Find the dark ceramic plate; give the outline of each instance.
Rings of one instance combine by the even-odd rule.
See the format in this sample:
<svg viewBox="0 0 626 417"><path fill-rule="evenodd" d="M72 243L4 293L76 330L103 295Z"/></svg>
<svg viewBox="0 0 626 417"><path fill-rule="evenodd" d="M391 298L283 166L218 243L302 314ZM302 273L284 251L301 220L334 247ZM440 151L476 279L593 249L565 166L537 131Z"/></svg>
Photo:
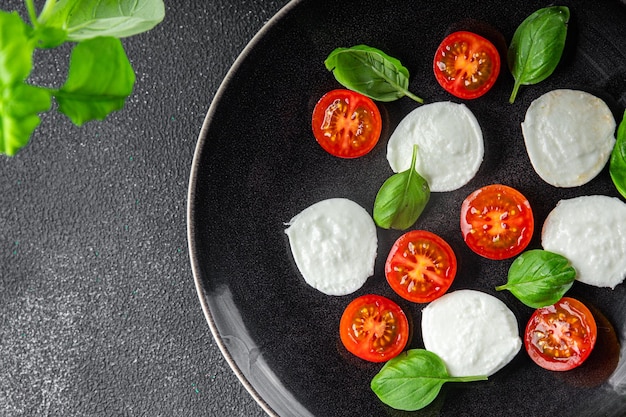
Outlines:
<svg viewBox="0 0 626 417"><path fill-rule="evenodd" d="M400 59L410 72L410 90L429 101L459 101L439 88L431 71L433 53L444 36L453 29L470 28L488 33L490 25L503 35L505 46L523 19L548 3L543 1L391 1L369 0L326 2L304 0L291 2L253 39L230 71L211 106L199 138L190 180L188 213L190 252L199 298L216 341L246 388L270 415L331 417L336 416L626 416L626 367L623 359L614 373L617 356L599 348L594 364L578 372L552 373L535 366L522 350L510 364L485 382L460 385L448 384L431 406L414 413L397 412L380 403L368 385L382 365L363 362L347 354L338 339L337 325L344 307L359 294L378 293L398 301L412 317L416 327L410 347L422 347L419 326L421 305L402 302L386 285L382 267L389 248L400 233L379 230L379 252L374 276L356 294L340 297L327 296L305 285L291 258L284 223L301 210L325 198L344 197L354 200L371 212L377 189L391 173L385 155L387 139L401 118L418 105L407 98L380 105L386 125L381 140L370 154L355 160L341 160L323 152L310 133L310 116L317 98L339 85L323 65L324 59L336 47L368 43ZM460 202L475 189L494 182L516 187L532 202L537 226L531 247L540 247L541 223L560 199L589 194L617 195L606 169L586 186L564 189L549 186L536 175L525 152L520 126L530 102L552 88L582 89L603 98L620 121L626 104L626 8L620 0L595 2L579 0L561 2L570 7L572 16L565 54L554 75L538 85L523 87L514 105L507 103L514 82L505 66L496 85L486 96L466 103L482 126L485 142L485 159L476 177L461 190L435 194L415 227L439 233L453 246L461 266L451 290L470 288L485 291L501 299L515 312L522 330L532 311L506 292L496 293L493 287L504 282L511 261L488 261L473 254L463 242L458 223ZM576 283L569 293L597 307L614 326L619 338L626 344L626 283L611 291Z"/></svg>

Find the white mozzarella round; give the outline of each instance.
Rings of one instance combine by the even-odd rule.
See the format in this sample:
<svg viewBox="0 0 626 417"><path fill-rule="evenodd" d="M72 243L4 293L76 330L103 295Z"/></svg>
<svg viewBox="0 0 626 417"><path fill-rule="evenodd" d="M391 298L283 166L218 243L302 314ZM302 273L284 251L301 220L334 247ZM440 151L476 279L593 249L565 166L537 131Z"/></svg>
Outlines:
<svg viewBox="0 0 626 417"><path fill-rule="evenodd" d="M542 246L546 250L561 254L569 260L577 273L576 279L581 282L600 287L614 288L623 281L626 276L626 204L617 198L600 195L578 197L560 201L547 217L542 228Z"/></svg>
<svg viewBox="0 0 626 417"><path fill-rule="evenodd" d="M587 183L599 173L607 163L616 140L615 133L616 122L609 108L601 99L582 91L562 89L546 93L531 103L526 113L524 121L521 126L527 151L531 164L539 176L547 183L557 187L574 187Z"/></svg>
<svg viewBox="0 0 626 417"><path fill-rule="evenodd" d="M401 172L410 168L413 147L416 143L418 147L416 169L427 181L432 192L442 192L455 190L463 186L475 176L482 162L484 154L484 147L482 131L474 115L465 105L448 102L437 102L416 108L408 114L398 125L388 141L387 158L391 167L394 172Z"/></svg>
<svg viewBox="0 0 626 417"><path fill-rule="evenodd" d="M425 348L441 357L451 376L467 376L492 375L511 361L522 347L515 315L504 303L492 295L477 290L458 290L446 294L430 303L422 312L422 334Z"/></svg>
<svg viewBox="0 0 626 417"><path fill-rule="evenodd" d="M311 286L328 295L347 295L359 289L374 272L374 265L377 252L377 235L375 223L369 213L357 203L345 198L334 198L321 201L308 207L291 219L285 232L288 236L292 253L296 264L304 279Z"/></svg>

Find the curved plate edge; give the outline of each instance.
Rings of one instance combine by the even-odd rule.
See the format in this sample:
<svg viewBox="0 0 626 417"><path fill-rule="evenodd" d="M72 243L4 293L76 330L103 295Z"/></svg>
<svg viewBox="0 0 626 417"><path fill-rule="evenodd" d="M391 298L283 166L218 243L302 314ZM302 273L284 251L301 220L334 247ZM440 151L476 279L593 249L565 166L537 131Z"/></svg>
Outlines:
<svg viewBox="0 0 626 417"><path fill-rule="evenodd" d="M215 341L228 364L244 387L267 414L273 417L279 417L275 410L266 402L247 379L227 349L218 329L207 301L203 295L202 283L199 274L198 256L193 236L194 214L192 208L192 202L195 196L196 183L199 161L204 144L204 138L215 111L216 104L224 93L233 76L254 47L266 33L280 20L303 0L292 0L285 5L271 18L261 28L248 43L231 66L215 95L204 119L194 152L188 184L187 201L187 231L188 249L195 286L203 312Z"/></svg>

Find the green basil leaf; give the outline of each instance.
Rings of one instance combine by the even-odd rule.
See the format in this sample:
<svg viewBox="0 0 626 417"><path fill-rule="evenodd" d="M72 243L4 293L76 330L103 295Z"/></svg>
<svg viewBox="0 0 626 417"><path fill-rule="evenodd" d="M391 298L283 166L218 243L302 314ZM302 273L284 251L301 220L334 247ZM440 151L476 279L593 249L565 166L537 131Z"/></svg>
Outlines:
<svg viewBox="0 0 626 417"><path fill-rule="evenodd" d="M40 123L40 119L38 113L44 112L49 110L51 106L51 100L50 93L47 89L33 86L23 83L14 84L10 87L3 87L2 95L0 98L0 152L9 156L13 156L22 148L27 144L33 132Z"/></svg>
<svg viewBox="0 0 626 417"><path fill-rule="evenodd" d="M4 88L10 85L24 81L29 75L32 69L32 56L35 45L29 33L31 29L15 12L9 13L0 10L0 87Z"/></svg>
<svg viewBox="0 0 626 417"><path fill-rule="evenodd" d="M399 60L388 55L378 49L364 45L358 45L350 48L338 48L331 52L325 61L326 68L333 73L337 81L345 87L365 95L375 100L386 102L393 101L405 96L423 104L422 99L408 91L409 79L409 73Z"/></svg>
<svg viewBox="0 0 626 417"><path fill-rule="evenodd" d="M510 103L514 102L520 86L536 84L542 81L552 74L559 62L564 48L567 34L567 25L570 16L569 9L564 6L553 6L538 10L524 20L515 32L508 50L508 62L510 70L515 80L513 91L509 99Z"/></svg>
<svg viewBox="0 0 626 417"><path fill-rule="evenodd" d="M41 121L37 113L48 111L51 105L50 93L45 89L29 85L24 83L32 69L32 55L36 44L31 36L32 31L17 14L0 11L0 153L11 156L27 144L32 133Z"/></svg>
<svg viewBox="0 0 626 417"><path fill-rule="evenodd" d="M135 0L131 1L109 0L55 0L50 7L44 8L38 20L42 24L49 27L55 27L65 30L69 41L80 41L97 37L127 37L150 30L164 19L165 9L163 0Z"/></svg>
<svg viewBox="0 0 626 417"><path fill-rule="evenodd" d="M413 150L411 166L408 170L393 175L384 182L377 194L374 205L373 214L373 219L378 226L385 229L389 229L406 230L414 224L422 213L430 198L430 189L428 183L415 169L417 153L417 145L414 145Z"/></svg>
<svg viewBox="0 0 626 417"><path fill-rule="evenodd" d="M38 42L37 46L40 48L48 48L46 49L54 48L64 43L67 39L67 32L61 28L41 26L35 30L34 36L37 38Z"/></svg>
<svg viewBox="0 0 626 417"><path fill-rule="evenodd" d="M444 383L449 382L469 382L483 380L487 380L487 376L452 377L448 374L445 364L441 358L434 353L423 349L413 349L401 354L387 362L372 380L370 385L372 390L382 402L395 409L409 411L414 411L424 408L435 399Z"/></svg>
<svg viewBox="0 0 626 417"><path fill-rule="evenodd" d="M132 92L135 80L135 74L119 39L108 37L88 40L78 43L72 51L67 80L63 87L54 93L59 106L59 110L66 115L78 126L88 121L97 119L102 120L109 114L123 107L126 99Z"/></svg>
<svg viewBox="0 0 626 417"><path fill-rule="evenodd" d="M612 152L610 160L609 172L613 182L620 194L626 199L626 111L617 131L617 139Z"/></svg>
<svg viewBox="0 0 626 417"><path fill-rule="evenodd" d="M508 282L504 285L496 287L496 290L508 290L525 305L534 308L540 308L557 303L571 287L576 277L576 271L571 265L568 259L561 255L543 250L538 249L524 252L511 264L508 274Z"/></svg>

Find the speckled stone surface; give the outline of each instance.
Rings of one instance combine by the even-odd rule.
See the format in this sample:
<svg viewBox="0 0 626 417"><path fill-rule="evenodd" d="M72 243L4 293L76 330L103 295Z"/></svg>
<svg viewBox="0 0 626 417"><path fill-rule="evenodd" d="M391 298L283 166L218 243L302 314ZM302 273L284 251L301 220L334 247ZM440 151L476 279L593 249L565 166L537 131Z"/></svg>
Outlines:
<svg viewBox="0 0 626 417"><path fill-rule="evenodd" d="M47 113L28 146L13 158L0 157L0 416L261 416L266 415L239 382L217 348L199 304L188 256L186 233L186 203L188 179L195 146L209 104L232 63L251 38L287 1L235 0L167 2L166 20L152 31L122 41L138 76L135 89L125 108L103 121L76 127L58 112ZM70 49L64 47L54 51L38 51L32 81L51 86L62 84ZM4 0L0 5L3 10L17 10L25 17L21 0Z"/></svg>

